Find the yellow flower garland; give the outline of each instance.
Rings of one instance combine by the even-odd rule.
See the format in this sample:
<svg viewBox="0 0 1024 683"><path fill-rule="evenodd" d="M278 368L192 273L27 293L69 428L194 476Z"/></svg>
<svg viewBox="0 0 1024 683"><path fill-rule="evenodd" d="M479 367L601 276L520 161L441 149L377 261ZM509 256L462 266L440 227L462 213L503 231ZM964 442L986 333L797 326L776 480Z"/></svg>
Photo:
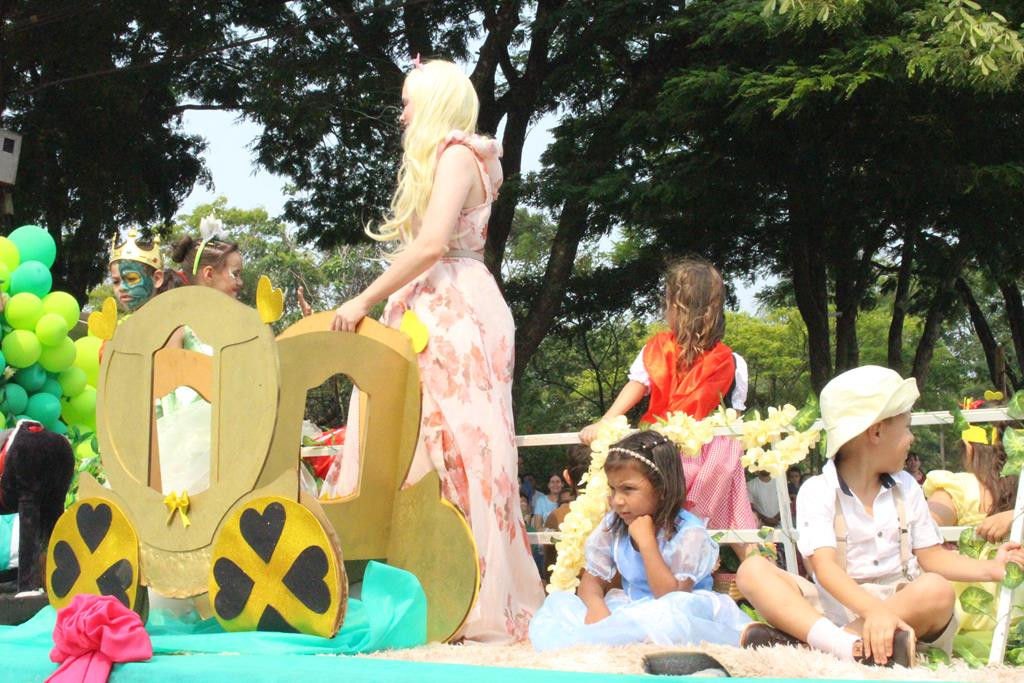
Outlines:
<svg viewBox="0 0 1024 683"><path fill-rule="evenodd" d="M762 419L756 411L752 419L743 421L735 410L724 408L699 421L682 412L670 413L665 420L651 427L675 443L684 457L694 457L724 428L742 443L745 453L741 460L742 466L752 472L766 470L774 477L784 475L788 467L801 462L819 439L820 431L813 427L804 431L797 430L792 424L798 409L788 404L780 408L769 408L767 418ZM596 440L591 443L592 459L588 471L580 480L585 489L570 505L570 509L559 528L559 540L555 543L557 559L552 571L548 592L574 590L579 584L579 577L585 561L584 552L586 541L608 510L609 488L603 467L610 447L633 431L625 417L621 416L599 424Z"/></svg>

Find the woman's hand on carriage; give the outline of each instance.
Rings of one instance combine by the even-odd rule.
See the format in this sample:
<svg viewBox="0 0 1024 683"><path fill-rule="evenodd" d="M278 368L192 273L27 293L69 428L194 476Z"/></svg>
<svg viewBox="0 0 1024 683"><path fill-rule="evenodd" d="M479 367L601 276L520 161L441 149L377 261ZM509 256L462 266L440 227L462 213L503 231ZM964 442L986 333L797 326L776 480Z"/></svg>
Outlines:
<svg viewBox="0 0 1024 683"><path fill-rule="evenodd" d="M371 306L358 296L344 303L337 310L333 319L331 329L337 331L354 332L360 321L366 316Z"/></svg>

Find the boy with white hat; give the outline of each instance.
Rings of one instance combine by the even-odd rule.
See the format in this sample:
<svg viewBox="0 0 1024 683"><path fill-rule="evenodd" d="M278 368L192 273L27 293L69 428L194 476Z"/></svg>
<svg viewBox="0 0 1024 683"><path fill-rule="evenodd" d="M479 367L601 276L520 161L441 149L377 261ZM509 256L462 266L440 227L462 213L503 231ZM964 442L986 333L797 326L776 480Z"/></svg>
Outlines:
<svg viewBox="0 0 1024 683"><path fill-rule="evenodd" d="M1001 581L1008 561L1024 564L1024 552L1017 543L1005 543L992 560L971 559L945 549L918 483L902 468L914 438L910 430L910 410L919 395L915 379L902 379L895 371L877 366L866 366L843 373L825 385L819 400L827 436L827 462L822 473L803 483L797 498L798 547L815 579L815 583L785 572L759 556L746 559L737 575L738 588L773 627L752 623L740 639L745 647L802 642L843 659L854 659L875 664L913 665L916 639L950 653L957 625L954 613L955 593L949 581Z"/></svg>

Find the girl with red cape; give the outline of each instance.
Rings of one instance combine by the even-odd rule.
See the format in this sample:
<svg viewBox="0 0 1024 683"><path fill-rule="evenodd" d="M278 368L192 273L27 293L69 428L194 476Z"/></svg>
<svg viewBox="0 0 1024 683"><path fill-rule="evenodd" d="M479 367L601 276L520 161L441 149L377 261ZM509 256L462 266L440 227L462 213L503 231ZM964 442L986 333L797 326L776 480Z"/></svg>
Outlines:
<svg viewBox="0 0 1024 683"><path fill-rule="evenodd" d="M682 411L699 420L705 418L723 402L741 409L746 387L746 365L723 341L725 325L724 310L725 287L720 273L708 262L688 257L671 264L666 273L666 321L670 329L654 336L648 341L630 370L629 380L602 419L607 420L624 414L650 393L649 407L640 422L651 424L673 412ZM740 460L742 445L731 437L717 436L694 457L681 456L687 492L686 508L707 522L708 529L750 529L759 527L750 504ZM580 431L581 442L589 443L596 437L597 423Z"/></svg>

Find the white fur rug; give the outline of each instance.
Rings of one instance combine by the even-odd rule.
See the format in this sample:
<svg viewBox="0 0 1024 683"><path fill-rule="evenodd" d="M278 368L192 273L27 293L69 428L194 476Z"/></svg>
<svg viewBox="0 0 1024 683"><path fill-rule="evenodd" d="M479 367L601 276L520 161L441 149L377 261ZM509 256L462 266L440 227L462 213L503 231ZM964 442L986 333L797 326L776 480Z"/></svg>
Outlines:
<svg viewBox="0 0 1024 683"><path fill-rule="evenodd" d="M1003 666L971 669L959 659L950 667L941 666L936 672L919 665L911 670L900 667L890 668L870 667L838 660L830 655L806 649L780 646L755 650L747 650L707 644L699 649L720 661L733 677L807 678L849 680L865 679L882 680L947 681L987 683L1006 683L1024 680L1024 669ZM622 647L584 646L539 653L527 643L512 645L492 645L474 644L454 645L432 644L406 650L386 651L363 656L389 659L470 665L608 673L643 673L642 659L645 654L670 650L663 646L643 644Z"/></svg>

